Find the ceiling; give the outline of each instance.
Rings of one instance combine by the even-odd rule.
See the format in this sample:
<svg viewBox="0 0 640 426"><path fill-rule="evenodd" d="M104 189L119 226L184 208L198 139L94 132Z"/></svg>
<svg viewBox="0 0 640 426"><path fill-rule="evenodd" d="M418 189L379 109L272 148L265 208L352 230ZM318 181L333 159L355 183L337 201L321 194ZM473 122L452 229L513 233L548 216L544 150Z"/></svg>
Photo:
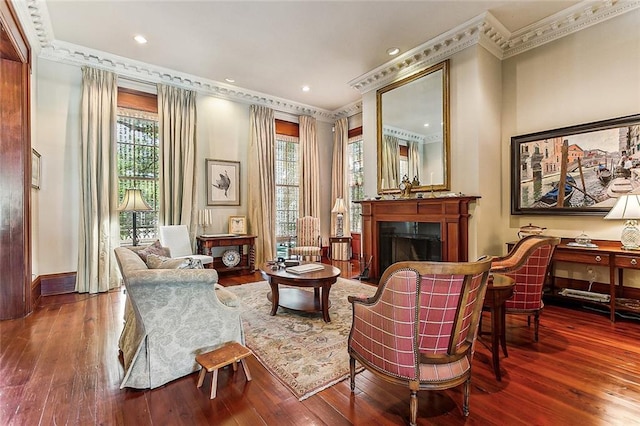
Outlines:
<svg viewBox="0 0 640 426"><path fill-rule="evenodd" d="M487 11L491 13L511 33L579 3L575 1L537 0L485 1L481 0L417 1L210 1L162 0L145 1L45 0L46 11L50 20L51 38L218 82L233 78L237 87L330 111L358 101L362 95L350 85L350 81L392 60L386 52L389 47L396 47L405 52ZM148 44L139 45L132 39L138 33L147 38ZM300 90L306 85L311 88L307 93Z"/></svg>

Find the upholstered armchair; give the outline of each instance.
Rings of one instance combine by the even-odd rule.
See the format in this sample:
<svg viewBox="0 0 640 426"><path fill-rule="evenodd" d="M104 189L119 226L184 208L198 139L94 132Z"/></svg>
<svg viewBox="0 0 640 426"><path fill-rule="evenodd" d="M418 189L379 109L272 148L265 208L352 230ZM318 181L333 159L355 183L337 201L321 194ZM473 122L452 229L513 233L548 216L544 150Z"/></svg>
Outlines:
<svg viewBox="0 0 640 426"><path fill-rule="evenodd" d="M317 261L321 261L321 256L322 250L321 245L320 222L319 218L309 216L305 216L296 220L296 229L297 235L290 238L289 251L289 256L296 256L304 258L309 257L314 257ZM296 240L296 244L292 248L293 240Z"/></svg>
<svg viewBox="0 0 640 426"><path fill-rule="evenodd" d="M167 225L159 227L159 239L162 246L169 248L170 254L172 258L180 258L189 257L195 259L200 260L205 267L211 266L214 257L206 255L194 254L190 238L188 229L186 225Z"/></svg>
<svg viewBox="0 0 640 426"><path fill-rule="evenodd" d="M383 272L376 295L366 299L348 297L353 306L353 322L348 341L348 350L350 357L350 369L351 391L355 391L355 362L357 361L374 374L392 383L408 385L410 392L410 424L415 426L418 408L417 391L422 390L442 390L464 384L462 412L466 417L469 413L469 397L473 351L484 299L491 260L487 258L481 261L465 263L427 262L400 262L392 265Z"/></svg>
<svg viewBox="0 0 640 426"><path fill-rule="evenodd" d="M506 256L492 258L491 272L505 275L515 279L514 296L505 302L505 313L527 315L527 320L529 327L532 315L534 318L534 341L538 342L539 324L539 317L544 305L542 297L544 283L548 273L548 268L556 246L560 243L560 238L536 235L532 235L522 239L513 247ZM503 351L507 357L505 345ZM502 330L506 329L503 323Z"/></svg>

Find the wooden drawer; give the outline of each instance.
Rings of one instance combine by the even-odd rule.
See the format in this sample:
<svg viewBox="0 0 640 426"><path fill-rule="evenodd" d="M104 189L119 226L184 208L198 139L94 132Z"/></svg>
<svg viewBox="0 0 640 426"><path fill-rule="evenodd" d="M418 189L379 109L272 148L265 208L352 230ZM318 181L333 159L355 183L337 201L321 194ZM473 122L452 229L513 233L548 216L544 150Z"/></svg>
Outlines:
<svg viewBox="0 0 640 426"><path fill-rule="evenodd" d="M614 258L614 263L616 267L632 269L640 269L640 255L620 255L616 254Z"/></svg>
<svg viewBox="0 0 640 426"><path fill-rule="evenodd" d="M564 261L568 262L598 265L609 266L609 256L606 254L585 251L584 253L581 253L576 250L566 251L560 250L562 249L557 249L554 253L553 257L553 261ZM640 260L637 261L640 263Z"/></svg>

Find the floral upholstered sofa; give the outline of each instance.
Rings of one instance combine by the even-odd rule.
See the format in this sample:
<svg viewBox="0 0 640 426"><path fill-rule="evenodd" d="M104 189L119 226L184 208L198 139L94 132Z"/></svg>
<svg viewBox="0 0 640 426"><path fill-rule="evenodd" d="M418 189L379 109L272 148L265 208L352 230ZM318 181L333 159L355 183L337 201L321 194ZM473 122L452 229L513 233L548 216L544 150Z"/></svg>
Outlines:
<svg viewBox="0 0 640 426"><path fill-rule="evenodd" d="M123 355L125 374L121 386L142 389L155 388L200 369L194 357L230 341L245 342L237 297L217 284L218 276L214 269L149 269L143 259L133 250L123 247L115 248L115 255L126 287L125 324L119 342L119 347Z"/></svg>

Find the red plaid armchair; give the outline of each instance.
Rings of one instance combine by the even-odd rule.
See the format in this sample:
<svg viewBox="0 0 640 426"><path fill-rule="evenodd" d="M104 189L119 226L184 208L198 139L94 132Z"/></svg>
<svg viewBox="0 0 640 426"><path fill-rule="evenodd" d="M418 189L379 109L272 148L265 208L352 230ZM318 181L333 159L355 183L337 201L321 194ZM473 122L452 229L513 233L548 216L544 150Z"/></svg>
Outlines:
<svg viewBox="0 0 640 426"><path fill-rule="evenodd" d="M410 424L415 425L418 408L417 391L422 390L437 390L450 388L464 383L463 413L466 417L469 412L469 394L473 348L477 335L479 319L481 315L491 260L487 259L478 262L462 263L428 262L403 262L395 263L385 270L375 295L367 299L348 297L353 306L353 322L348 341L348 350L350 357L350 369L351 391L355 391L355 364L356 360L373 373L389 382L408 385L410 392Z"/></svg>
<svg viewBox="0 0 640 426"><path fill-rule="evenodd" d="M531 316L534 315L534 341L538 342L539 322L539 316L544 306L542 299L543 288L551 258L556 247L560 242L560 238L534 235L520 240L506 256L492 258L491 272L505 275L515 279L514 296L505 302L505 310L507 314L516 314L527 315L528 324L530 327ZM506 356L506 346L502 346Z"/></svg>

